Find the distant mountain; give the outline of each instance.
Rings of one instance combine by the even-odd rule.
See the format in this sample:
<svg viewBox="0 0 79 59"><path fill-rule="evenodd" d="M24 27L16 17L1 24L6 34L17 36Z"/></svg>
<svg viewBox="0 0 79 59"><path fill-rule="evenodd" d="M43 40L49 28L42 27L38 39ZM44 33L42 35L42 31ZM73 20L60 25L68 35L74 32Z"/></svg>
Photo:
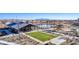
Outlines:
<svg viewBox="0 0 79 59"><path fill-rule="evenodd" d="M34 19L37 20L51 20L46 18L42 18L40 19Z"/></svg>

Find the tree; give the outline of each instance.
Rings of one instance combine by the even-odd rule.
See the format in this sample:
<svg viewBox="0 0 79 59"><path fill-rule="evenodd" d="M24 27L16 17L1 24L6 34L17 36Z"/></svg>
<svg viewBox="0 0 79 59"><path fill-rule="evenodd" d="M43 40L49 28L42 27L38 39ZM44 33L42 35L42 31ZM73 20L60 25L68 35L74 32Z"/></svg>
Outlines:
<svg viewBox="0 0 79 59"><path fill-rule="evenodd" d="M62 29L62 25L56 25L56 27L55 27L57 31L61 30Z"/></svg>
<svg viewBox="0 0 79 59"><path fill-rule="evenodd" d="M76 29L73 28L71 29L74 35L77 36L78 36L78 33Z"/></svg>

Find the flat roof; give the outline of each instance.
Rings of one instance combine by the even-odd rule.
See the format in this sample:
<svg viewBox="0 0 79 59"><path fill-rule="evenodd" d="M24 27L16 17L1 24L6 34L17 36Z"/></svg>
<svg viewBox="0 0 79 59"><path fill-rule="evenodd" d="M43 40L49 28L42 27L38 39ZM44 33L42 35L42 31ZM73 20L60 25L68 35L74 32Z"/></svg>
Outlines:
<svg viewBox="0 0 79 59"><path fill-rule="evenodd" d="M6 25L16 29L24 27L30 24L20 22L18 23L15 22L14 24L14 22ZM32 25L32 24L31 23L31 25Z"/></svg>

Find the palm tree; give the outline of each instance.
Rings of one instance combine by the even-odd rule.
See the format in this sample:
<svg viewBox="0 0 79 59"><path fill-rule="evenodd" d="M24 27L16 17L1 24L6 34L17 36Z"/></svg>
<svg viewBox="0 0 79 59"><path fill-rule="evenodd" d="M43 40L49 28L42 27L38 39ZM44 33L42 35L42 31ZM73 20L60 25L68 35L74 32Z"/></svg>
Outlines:
<svg viewBox="0 0 79 59"><path fill-rule="evenodd" d="M17 25L18 29L18 34L19 38L18 38L20 41L20 25L18 20ZM18 19L15 20L17 21Z"/></svg>
<svg viewBox="0 0 79 59"><path fill-rule="evenodd" d="M48 26L49 22L50 21L46 20L46 25L48 30Z"/></svg>

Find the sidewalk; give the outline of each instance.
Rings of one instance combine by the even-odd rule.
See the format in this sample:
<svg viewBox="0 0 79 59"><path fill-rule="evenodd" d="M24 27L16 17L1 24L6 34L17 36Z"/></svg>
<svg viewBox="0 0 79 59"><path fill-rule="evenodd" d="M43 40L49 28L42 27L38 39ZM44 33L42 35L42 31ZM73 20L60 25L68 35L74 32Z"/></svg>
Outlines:
<svg viewBox="0 0 79 59"><path fill-rule="evenodd" d="M17 44L12 42L8 42L3 40L0 40L0 45L19 45Z"/></svg>

